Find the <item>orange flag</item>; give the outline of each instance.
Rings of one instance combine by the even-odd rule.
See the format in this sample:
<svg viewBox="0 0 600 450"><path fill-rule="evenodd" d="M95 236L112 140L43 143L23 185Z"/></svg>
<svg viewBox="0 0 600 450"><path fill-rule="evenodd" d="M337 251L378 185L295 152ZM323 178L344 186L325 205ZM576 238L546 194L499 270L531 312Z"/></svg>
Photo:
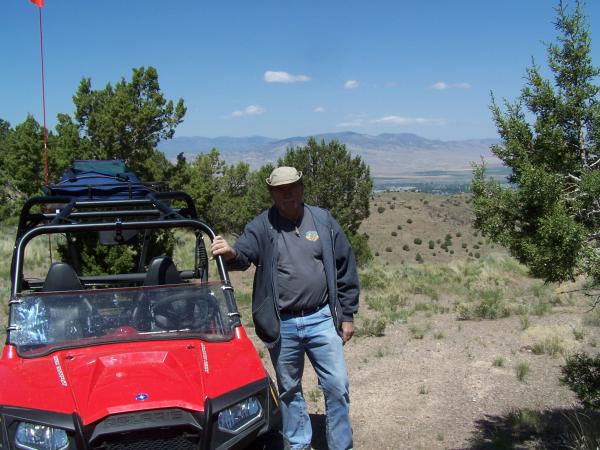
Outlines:
<svg viewBox="0 0 600 450"><path fill-rule="evenodd" d="M44 6L44 0L30 0L30 2L36 5L41 8L42 7Z"/></svg>

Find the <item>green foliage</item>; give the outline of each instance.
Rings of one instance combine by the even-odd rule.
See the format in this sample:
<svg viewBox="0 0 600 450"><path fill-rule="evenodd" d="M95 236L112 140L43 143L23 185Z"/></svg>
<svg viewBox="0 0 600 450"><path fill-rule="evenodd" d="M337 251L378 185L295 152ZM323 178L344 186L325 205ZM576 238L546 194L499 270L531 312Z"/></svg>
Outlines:
<svg viewBox="0 0 600 450"><path fill-rule="evenodd" d="M122 79L113 87L110 83L102 90L92 90L91 79L83 79L73 99L75 108L74 117L61 113L57 115L56 134L47 132L49 162L49 182L56 182L73 159L121 159L145 181L162 180L168 176L171 166L162 153L155 149L160 140L172 138L177 125L182 121L185 111L183 100L179 100L176 105L164 98L158 82L158 75L155 68L133 69L131 82ZM26 198L38 194L44 181L43 144L43 131L33 117L28 116L26 120L12 130L7 122L0 120L0 205L0 219L14 215Z"/></svg>
<svg viewBox="0 0 600 450"><path fill-rule="evenodd" d="M10 129L9 124L4 121L0 122L0 219L6 218L19 213L21 207L28 197L39 194L43 181L43 149L43 142L42 129L32 116L28 116L24 123L16 126L14 130Z"/></svg>
<svg viewBox="0 0 600 450"><path fill-rule="evenodd" d="M566 364L561 367L562 376L561 381L567 385L577 396L584 406L591 409L600 409L600 355L592 357L584 353L576 353L566 358Z"/></svg>
<svg viewBox="0 0 600 450"><path fill-rule="evenodd" d="M504 298L501 290L496 288L489 288L471 293L478 298L478 301L471 303L462 302L457 305L457 314L459 319L464 320L487 319L492 320L510 316L511 310Z"/></svg>
<svg viewBox="0 0 600 450"><path fill-rule="evenodd" d="M381 214L382 213L385 211L385 207L381 206L380 205L377 209L377 212Z"/></svg>
<svg viewBox="0 0 600 450"><path fill-rule="evenodd" d="M145 180L151 180L153 169L151 164L158 155L155 149L159 141L172 138L176 128L182 121L186 111L183 100L179 99L175 106L172 100L167 101L160 90L157 71L152 67L133 68L131 82L122 79L113 86L109 83L101 90L92 90L91 78L83 79L74 97L75 110L74 117L85 147L93 149L94 157L101 159L123 159L130 168Z"/></svg>
<svg viewBox="0 0 600 450"><path fill-rule="evenodd" d="M61 260L67 262L73 266L78 273L88 275L113 274L135 272L140 258L142 232L135 238L126 244L110 246L99 244L97 234L71 236L67 241L58 244L58 250ZM172 256L176 241L171 230L161 230L151 234L147 257L144 266L148 264L153 257L164 255Z"/></svg>
<svg viewBox="0 0 600 450"><path fill-rule="evenodd" d="M503 110L492 95L491 111L502 140L502 145L493 146L492 151L513 171L510 177L511 187L503 187L496 181L486 179L485 164L475 166L472 187L477 228L508 248L519 261L529 267L533 275L549 281L560 281L571 279L578 273L585 273L600 281L600 260L597 237L600 219L597 201L600 190L600 165L597 164L600 144L600 104L597 99L600 88L593 83L600 72L591 62L589 28L580 2L576 0L574 11L568 11L563 3L558 5L556 27L560 34L557 44L547 45L549 67L553 75L552 81L543 78L539 68L534 65L527 69L526 82L517 101L513 103L505 102Z"/></svg>
<svg viewBox="0 0 600 450"><path fill-rule="evenodd" d="M358 233L354 234L348 233L347 236L354 252L358 267L363 267L365 264L373 259L373 256L370 248L368 244L368 240L369 236L364 233Z"/></svg>
<svg viewBox="0 0 600 450"><path fill-rule="evenodd" d="M382 318L371 319L365 318L361 322L357 327L354 334L358 337L364 336L364 337L368 336L375 337L383 336L386 326L386 321Z"/></svg>
<svg viewBox="0 0 600 450"><path fill-rule="evenodd" d="M530 371L530 367L528 363L526 362L520 362L516 365L515 370L518 381L524 382L526 377L529 373Z"/></svg>

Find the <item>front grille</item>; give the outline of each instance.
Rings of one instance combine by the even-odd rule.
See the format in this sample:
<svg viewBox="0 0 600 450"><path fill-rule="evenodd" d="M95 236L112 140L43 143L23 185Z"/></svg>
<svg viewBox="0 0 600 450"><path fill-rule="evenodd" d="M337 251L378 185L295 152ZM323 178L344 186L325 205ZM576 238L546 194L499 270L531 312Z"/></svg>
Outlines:
<svg viewBox="0 0 600 450"><path fill-rule="evenodd" d="M197 432L193 433L186 429L152 429L126 433L104 436L99 443L93 446L94 450L195 450L199 448L201 435Z"/></svg>

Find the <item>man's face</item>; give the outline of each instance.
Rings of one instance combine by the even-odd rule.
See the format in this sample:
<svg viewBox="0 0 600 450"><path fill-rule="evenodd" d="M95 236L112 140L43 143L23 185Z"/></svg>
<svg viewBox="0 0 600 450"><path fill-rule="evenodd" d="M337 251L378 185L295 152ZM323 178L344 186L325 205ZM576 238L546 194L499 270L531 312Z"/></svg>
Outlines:
<svg viewBox="0 0 600 450"><path fill-rule="evenodd" d="M296 183L274 187L270 188L271 197L280 214L291 220L296 220L301 216L303 209L302 205L303 199L303 193L304 189L302 183L296 181Z"/></svg>

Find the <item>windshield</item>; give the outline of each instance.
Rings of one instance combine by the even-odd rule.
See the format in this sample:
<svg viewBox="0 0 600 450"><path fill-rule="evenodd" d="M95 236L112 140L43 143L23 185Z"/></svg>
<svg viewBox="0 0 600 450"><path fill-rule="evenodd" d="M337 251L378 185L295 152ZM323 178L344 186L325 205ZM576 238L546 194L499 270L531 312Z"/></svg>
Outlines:
<svg viewBox="0 0 600 450"><path fill-rule="evenodd" d="M55 349L110 342L118 342L145 339L198 338L206 340L230 340L233 336L233 324L221 284L185 284L118 289L104 289L61 292L37 293L18 296L14 301L10 339L21 356L35 356L47 353Z"/></svg>

